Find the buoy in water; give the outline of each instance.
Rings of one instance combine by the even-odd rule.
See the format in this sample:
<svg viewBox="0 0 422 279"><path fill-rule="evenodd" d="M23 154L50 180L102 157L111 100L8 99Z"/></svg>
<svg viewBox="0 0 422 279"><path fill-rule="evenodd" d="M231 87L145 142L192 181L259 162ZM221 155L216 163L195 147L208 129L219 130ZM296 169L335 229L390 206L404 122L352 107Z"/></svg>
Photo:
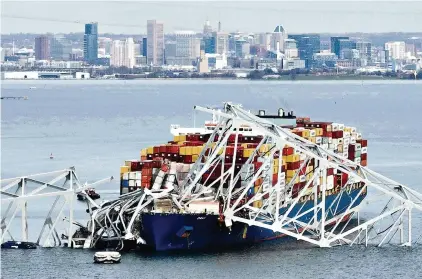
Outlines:
<svg viewBox="0 0 422 279"><path fill-rule="evenodd" d="M50 155L50 159L53 159L54 158L52 152Z"/></svg>

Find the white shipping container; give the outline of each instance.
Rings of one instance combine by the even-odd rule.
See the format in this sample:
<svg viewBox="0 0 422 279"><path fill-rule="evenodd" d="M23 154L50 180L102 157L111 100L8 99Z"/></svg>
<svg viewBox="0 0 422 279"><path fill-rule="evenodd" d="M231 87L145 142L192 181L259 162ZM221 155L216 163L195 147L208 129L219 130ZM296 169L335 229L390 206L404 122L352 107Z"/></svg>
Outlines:
<svg viewBox="0 0 422 279"><path fill-rule="evenodd" d="M347 152L343 151L342 156L346 158L348 157L348 152L346 151Z"/></svg>
<svg viewBox="0 0 422 279"><path fill-rule="evenodd" d="M350 143L351 144L355 144L356 143L356 139L355 138L351 138Z"/></svg>
<svg viewBox="0 0 422 279"><path fill-rule="evenodd" d="M280 179L283 179L284 180L286 176L287 175L283 172L282 172L278 174Z"/></svg>
<svg viewBox="0 0 422 279"><path fill-rule="evenodd" d="M361 162L361 158L355 158L354 162L357 164L360 164Z"/></svg>
<svg viewBox="0 0 422 279"><path fill-rule="evenodd" d="M348 132L344 132L343 134L343 138L346 138L344 139L349 138L350 138L351 134Z"/></svg>
<svg viewBox="0 0 422 279"><path fill-rule="evenodd" d="M329 143L328 140L328 138L326 137L322 137L322 143L324 144L325 143Z"/></svg>
<svg viewBox="0 0 422 279"><path fill-rule="evenodd" d="M323 144L320 146L324 149L328 149L328 144Z"/></svg>
<svg viewBox="0 0 422 279"><path fill-rule="evenodd" d="M311 137L316 137L316 131L314 130L310 130L310 134L309 132L310 136Z"/></svg>
<svg viewBox="0 0 422 279"><path fill-rule="evenodd" d="M346 138L343 140L344 144L345 145L349 145L350 143L350 139L348 138Z"/></svg>
<svg viewBox="0 0 422 279"><path fill-rule="evenodd" d="M136 174L136 179L139 180L142 178L142 175L141 171L138 171L134 173Z"/></svg>
<svg viewBox="0 0 422 279"><path fill-rule="evenodd" d="M305 175L301 175L299 178L300 183L301 182L305 182L306 180L306 176Z"/></svg>
<svg viewBox="0 0 422 279"><path fill-rule="evenodd" d="M348 152L349 148L349 145L343 145L343 147L342 151L344 152Z"/></svg>
<svg viewBox="0 0 422 279"><path fill-rule="evenodd" d="M344 142L343 138L339 138L338 140L338 144L343 144Z"/></svg>
<svg viewBox="0 0 422 279"><path fill-rule="evenodd" d="M136 181L135 179L135 186L137 187L141 187L141 179L137 179Z"/></svg>
<svg viewBox="0 0 422 279"><path fill-rule="evenodd" d="M334 187L334 177L333 175L329 175L328 177L327 175L326 189L329 190L333 189Z"/></svg>
<svg viewBox="0 0 422 279"><path fill-rule="evenodd" d="M129 173L123 173L123 180L129 180Z"/></svg>
<svg viewBox="0 0 422 279"><path fill-rule="evenodd" d="M306 158L306 154L302 153L301 153L299 157L301 161L302 160L305 160Z"/></svg>
<svg viewBox="0 0 422 279"><path fill-rule="evenodd" d="M329 137L328 140L329 145L330 144L333 143L333 138Z"/></svg>
<svg viewBox="0 0 422 279"><path fill-rule="evenodd" d="M136 185L135 184L135 180L129 180L129 187L135 187Z"/></svg>
<svg viewBox="0 0 422 279"><path fill-rule="evenodd" d="M361 150L361 154L366 154L367 152L367 147L362 147Z"/></svg>
<svg viewBox="0 0 422 279"><path fill-rule="evenodd" d="M357 131L356 127L351 127L351 133L356 133Z"/></svg>
<svg viewBox="0 0 422 279"><path fill-rule="evenodd" d="M129 179L131 180L135 180L136 178L136 173L134 172L129 172Z"/></svg>
<svg viewBox="0 0 422 279"><path fill-rule="evenodd" d="M316 144L321 144L322 142L322 138L320 137L316 137Z"/></svg>
<svg viewBox="0 0 422 279"><path fill-rule="evenodd" d="M339 132L340 131L344 131L344 124L339 124L338 127Z"/></svg>
<svg viewBox="0 0 422 279"><path fill-rule="evenodd" d="M335 123L332 123L332 131L338 131L339 129L339 124Z"/></svg>
<svg viewBox="0 0 422 279"><path fill-rule="evenodd" d="M358 151L361 150L361 144L360 143L356 143L355 145L355 149Z"/></svg>
<svg viewBox="0 0 422 279"><path fill-rule="evenodd" d="M356 139L361 140L362 138L362 134L361 133L357 133L356 135Z"/></svg>
<svg viewBox="0 0 422 279"><path fill-rule="evenodd" d="M332 139L332 142L330 143L335 144L339 144L338 139Z"/></svg>

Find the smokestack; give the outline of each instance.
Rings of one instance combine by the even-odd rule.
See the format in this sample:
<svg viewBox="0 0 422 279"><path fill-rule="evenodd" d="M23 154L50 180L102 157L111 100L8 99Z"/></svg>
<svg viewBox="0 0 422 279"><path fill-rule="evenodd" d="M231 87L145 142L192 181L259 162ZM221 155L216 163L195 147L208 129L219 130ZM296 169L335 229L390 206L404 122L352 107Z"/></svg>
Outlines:
<svg viewBox="0 0 422 279"><path fill-rule="evenodd" d="M218 24L218 32L221 32L221 21L219 21Z"/></svg>

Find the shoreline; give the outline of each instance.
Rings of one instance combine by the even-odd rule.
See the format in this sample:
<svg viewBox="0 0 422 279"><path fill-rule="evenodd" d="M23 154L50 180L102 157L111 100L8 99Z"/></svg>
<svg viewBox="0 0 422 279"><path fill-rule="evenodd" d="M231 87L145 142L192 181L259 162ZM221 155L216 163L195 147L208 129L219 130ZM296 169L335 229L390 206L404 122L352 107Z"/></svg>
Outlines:
<svg viewBox="0 0 422 279"><path fill-rule="evenodd" d="M189 78L109 78L111 79L97 78L82 79L70 78L62 79L58 78L54 78L48 79L49 78L31 79L1 79L1 81L68 81L127 81L158 80L175 81L179 80L188 81L197 80L204 81L266 81L270 82L281 81L288 81L292 82L299 81L417 81L422 79L405 79L394 77L370 76L297 76L293 79L289 76L282 76L279 78L262 78L258 79L244 78L211 78L207 77Z"/></svg>

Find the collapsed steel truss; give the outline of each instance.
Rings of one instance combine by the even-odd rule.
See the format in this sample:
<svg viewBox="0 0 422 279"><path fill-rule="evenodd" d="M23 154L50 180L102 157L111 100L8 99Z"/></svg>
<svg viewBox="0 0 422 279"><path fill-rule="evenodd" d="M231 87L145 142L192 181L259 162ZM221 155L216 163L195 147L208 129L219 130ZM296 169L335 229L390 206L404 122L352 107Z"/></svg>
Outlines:
<svg viewBox="0 0 422 279"><path fill-rule="evenodd" d="M392 241L397 232L400 232L398 242L409 247L412 243L412 209L422 210L422 195L415 191L367 168L359 165L337 154L294 134L290 131L249 113L240 106L226 103L223 112L201 107L195 107L196 110L218 115L220 120L213 134L183 184L183 190L179 202L183 207L217 184L221 185L216 196L223 197L225 203L224 208L225 225L229 227L235 222L240 222L276 232L323 247L328 247L342 244L367 243L371 241L380 245ZM278 151L280 155L285 146L293 147L297 153L301 154L305 167L312 158L316 166L312 178L308 180L305 187L293 195L293 183L299 175L299 169L290 182L286 183L285 177L281 170L281 156L279 156L278 179L275 185L261 185L260 191L250 200L245 199L248 192L266 169L273 167L272 157ZM235 175L236 150L238 141L239 127L250 126L259 134L264 136L261 142L241 170ZM211 170L218 163L224 164L225 153L228 139L230 134L236 134L232 165L226 170L222 167L220 179L193 193L193 189L197 188L203 174ZM261 154L261 158L264 163L250 178L248 182L239 188L234 187L255 155L260 157L259 148L263 143L272 145L268 154ZM346 173L350 179L345 186L332 190L333 185L327 185L327 168L334 168L337 173ZM382 201L381 197L386 200L379 213L360 216L375 200ZM312 207L304 208L304 202L300 208L297 203L302 199L314 200ZM326 202L330 190L339 193L334 200ZM347 207L339 208L341 198L349 199ZM252 205L254 201L261 200L266 197L258 208ZM218 134L218 139L214 148L211 142ZM350 222L353 218L358 223L352 226ZM223 189L223 183L228 183L228 189ZM208 159L203 158L208 153Z"/></svg>
<svg viewBox="0 0 422 279"><path fill-rule="evenodd" d="M75 225L73 213L73 203L75 198L75 194L79 192L85 193L84 190L95 186L110 180L110 178L105 179L89 184L81 184L73 167L68 169L32 175L1 180L1 191L0 189L2 209L7 204L7 208L2 212L1 223L1 243L7 238L14 240L15 238L21 241L28 241L28 215L32 216L28 212L28 203L34 202L34 205L48 206L50 201L48 198L54 198L38 237L36 243L42 246L60 246L62 242L57 230L58 224L64 221L69 223L66 234L68 238L68 243L72 243L72 237ZM19 211L21 212L21 224L22 234L19 238L13 235L11 231L16 216ZM94 205L96 204L86 194L86 198ZM65 209L68 209L68 215L65 214Z"/></svg>
<svg viewBox="0 0 422 279"><path fill-rule="evenodd" d="M167 183L165 189L142 189L121 196L116 200L98 205L87 196L89 211L91 218L86 229L89 233L83 246L87 248L94 247L99 240L118 241L118 248L123 248L124 240L136 240L138 244L145 243L139 230L139 216L144 211L154 210L154 203L163 198L172 201L172 210L184 214L190 211L189 205L194 201L205 199L219 201L223 203L220 215L229 229L235 221L258 227L321 247L329 247L345 244L382 245L386 243L396 243L408 246L415 242L412 237L412 216L422 210L422 195L407 187L294 134L290 131L249 113L240 106L226 103L223 111L195 106L196 110L206 112L218 117L218 123L198 158L183 181ZM57 179L45 182L35 180L34 176L3 180L1 194L9 196L2 203L10 202L6 215L14 205L16 209L8 222L2 216L2 241L8 232L10 224L18 209L22 210L23 240L27 239L26 204L29 199L48 196L62 196L70 204L69 215L69 243L71 243L73 218L72 203L75 193L94 186L80 184L73 169L57 172ZM263 136L261 141L249 157L240 170L235 170L237 155L236 151L240 129L245 126L252 128L255 133ZM300 169L288 181L282 170L282 151L285 146L293 147L303 163ZM334 169L337 174L346 173L349 180L341 187L327 180L328 169ZM299 189L294 188L295 181L304 174L299 172L312 162L315 168L309 176L304 187ZM225 162L229 136L235 134L233 157L230 162ZM268 176L269 170L278 167L276 184L260 178ZM25 184L29 181L35 181L42 186L28 194L25 189ZM216 165L221 165L217 179L213 181L204 180L204 174L217 173ZM62 212L60 212L55 221L46 223L52 224L47 237L55 236L54 229ZM66 177L66 182L70 182L69 188L53 185L56 181ZM256 158L263 164L257 169L249 170L250 163ZM51 187L58 191L42 194L38 193L47 187ZM271 146L266 152L260 152L262 144ZM18 187L14 194L9 191L13 185ZM278 164L273 160L274 154L278 154ZM254 188L254 194L251 198L250 191ZM46 220L52 215L50 211Z"/></svg>
<svg viewBox="0 0 422 279"><path fill-rule="evenodd" d="M375 244L380 246L386 243L397 243L408 246L412 245L412 213L422 209L422 195L411 189L302 138L285 129L273 124L246 111L240 106L226 103L223 111L195 106L196 110L211 113L219 119L213 133L196 161L184 180L165 189L147 190L139 190L122 196L117 200L93 212L89 230L92 240L88 246L93 247L97 240L105 236L111 240L135 240L139 243L145 243L141 236L138 226L134 226L142 211L154 210L154 201L164 197L172 201L173 209L183 214L189 212L189 204L194 201L207 199L216 200L224 203L221 214L227 227L231 227L234 222L241 222L252 226L256 226L322 247L328 247L345 244ZM258 192L251 198L247 198L249 191L255 187L255 182L274 166L273 154L280 154L285 146L293 147L297 154L301 154L302 168L312 160L315 166L313 173L303 189L294 191L294 182L300 174L299 169L287 184L285 174L281 170L283 157L279 156L277 183L261 182ZM252 127L255 133L263 136L262 140L239 171L235 171L236 151L240 127ZM349 179L342 188L327 181L327 171L330 167L335 169L336 173L346 173ZM235 134L234 155L227 169L224 169L229 136ZM203 180L204 174L212 174L220 163L222 167L217 179L213 181ZM248 167L255 156L263 163L260 168L250 171ZM271 148L265 154L259 153L262 144L270 144ZM241 187L237 182L242 179ZM262 202L255 205L256 200Z"/></svg>

